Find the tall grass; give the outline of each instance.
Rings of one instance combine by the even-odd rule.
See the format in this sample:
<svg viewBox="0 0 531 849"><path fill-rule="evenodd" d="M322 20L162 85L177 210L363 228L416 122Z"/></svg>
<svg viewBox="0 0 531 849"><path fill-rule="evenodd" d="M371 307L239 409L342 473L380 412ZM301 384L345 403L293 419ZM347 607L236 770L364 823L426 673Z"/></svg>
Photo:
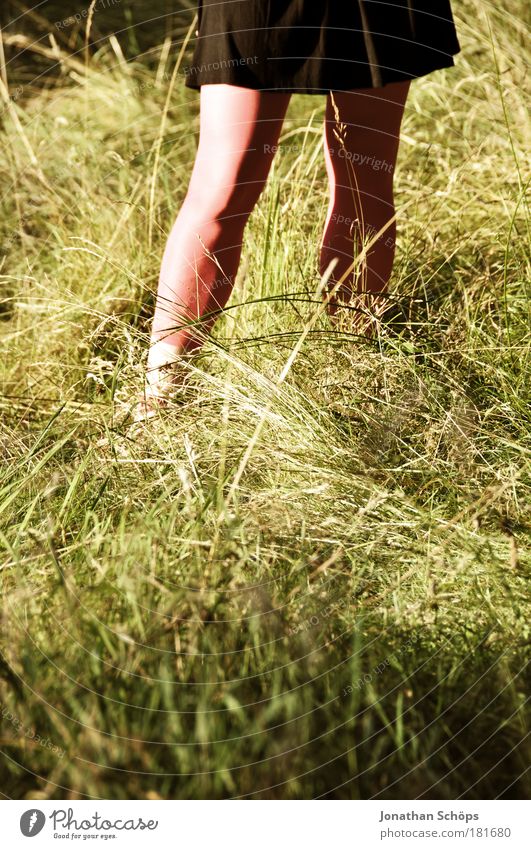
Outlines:
<svg viewBox="0 0 531 849"><path fill-rule="evenodd" d="M140 429L131 427L130 401L141 385L150 314L164 240L186 189L197 138L197 97L177 82L167 98L176 50L150 51L150 61L124 61L119 40L102 40L86 62L83 31L70 46L54 45L63 76L52 85L13 98L16 75L7 80L2 116L1 178L2 480L0 486L2 569L2 793L15 798L192 798L203 797L468 798L525 796L529 597L529 308L526 199L525 4L519 0L499 6L468 0L455 9L462 49L456 67L414 82L405 118L396 186L400 240L390 296L399 317L372 342L315 316L317 249L327 203L321 132L324 104L320 98L294 97L270 181L248 227L241 273L227 311L197 365L185 400Z"/></svg>

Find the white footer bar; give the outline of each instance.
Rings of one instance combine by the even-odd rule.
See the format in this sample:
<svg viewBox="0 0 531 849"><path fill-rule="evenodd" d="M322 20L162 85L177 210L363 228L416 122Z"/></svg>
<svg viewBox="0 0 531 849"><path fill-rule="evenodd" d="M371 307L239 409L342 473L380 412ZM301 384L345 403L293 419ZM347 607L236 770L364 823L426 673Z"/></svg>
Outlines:
<svg viewBox="0 0 531 849"><path fill-rule="evenodd" d="M528 803L523 801L322 801L54 801L16 801L2 802L2 844L7 847L37 847L82 845L126 847L172 847L230 849L324 849L328 847L403 847L423 849L427 847L516 847L520 849L531 846Z"/></svg>

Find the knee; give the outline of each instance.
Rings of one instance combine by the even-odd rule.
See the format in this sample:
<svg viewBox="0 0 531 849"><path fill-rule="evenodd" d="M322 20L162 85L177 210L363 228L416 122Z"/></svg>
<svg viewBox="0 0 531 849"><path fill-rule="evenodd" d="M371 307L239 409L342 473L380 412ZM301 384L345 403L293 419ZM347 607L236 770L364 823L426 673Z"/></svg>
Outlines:
<svg viewBox="0 0 531 849"><path fill-rule="evenodd" d="M239 182L229 179L224 180L222 175L216 175L214 180L198 182L191 184L186 197L186 204L200 218L204 221L232 221L244 225L251 213L260 195L263 185L255 182Z"/></svg>
<svg viewBox="0 0 531 849"><path fill-rule="evenodd" d="M335 175L335 179L331 183L331 192L334 199L334 208L341 211L346 218L355 217L368 210L379 210L381 215L385 215L385 210L392 210L394 203L393 176L384 172L373 173L370 169L364 171L358 168L349 175Z"/></svg>

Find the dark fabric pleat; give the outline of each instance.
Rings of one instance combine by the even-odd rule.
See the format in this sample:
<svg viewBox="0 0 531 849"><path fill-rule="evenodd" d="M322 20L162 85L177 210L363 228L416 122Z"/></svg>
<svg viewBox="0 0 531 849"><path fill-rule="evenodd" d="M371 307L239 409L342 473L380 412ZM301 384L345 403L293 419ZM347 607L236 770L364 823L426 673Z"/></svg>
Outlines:
<svg viewBox="0 0 531 849"><path fill-rule="evenodd" d="M372 87L381 87L383 84L382 76L373 37L369 23L369 19L365 8L365 4L364 0L358 0L365 47L367 56L367 61L370 68Z"/></svg>

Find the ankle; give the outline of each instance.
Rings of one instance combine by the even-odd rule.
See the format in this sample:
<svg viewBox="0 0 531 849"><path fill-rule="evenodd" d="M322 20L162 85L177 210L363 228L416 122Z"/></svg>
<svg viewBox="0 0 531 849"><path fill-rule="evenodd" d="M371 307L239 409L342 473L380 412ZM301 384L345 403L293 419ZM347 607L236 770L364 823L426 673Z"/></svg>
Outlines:
<svg viewBox="0 0 531 849"><path fill-rule="evenodd" d="M148 354L148 368L159 368L179 361L184 353L181 345L167 341L167 339L152 337L150 342Z"/></svg>

